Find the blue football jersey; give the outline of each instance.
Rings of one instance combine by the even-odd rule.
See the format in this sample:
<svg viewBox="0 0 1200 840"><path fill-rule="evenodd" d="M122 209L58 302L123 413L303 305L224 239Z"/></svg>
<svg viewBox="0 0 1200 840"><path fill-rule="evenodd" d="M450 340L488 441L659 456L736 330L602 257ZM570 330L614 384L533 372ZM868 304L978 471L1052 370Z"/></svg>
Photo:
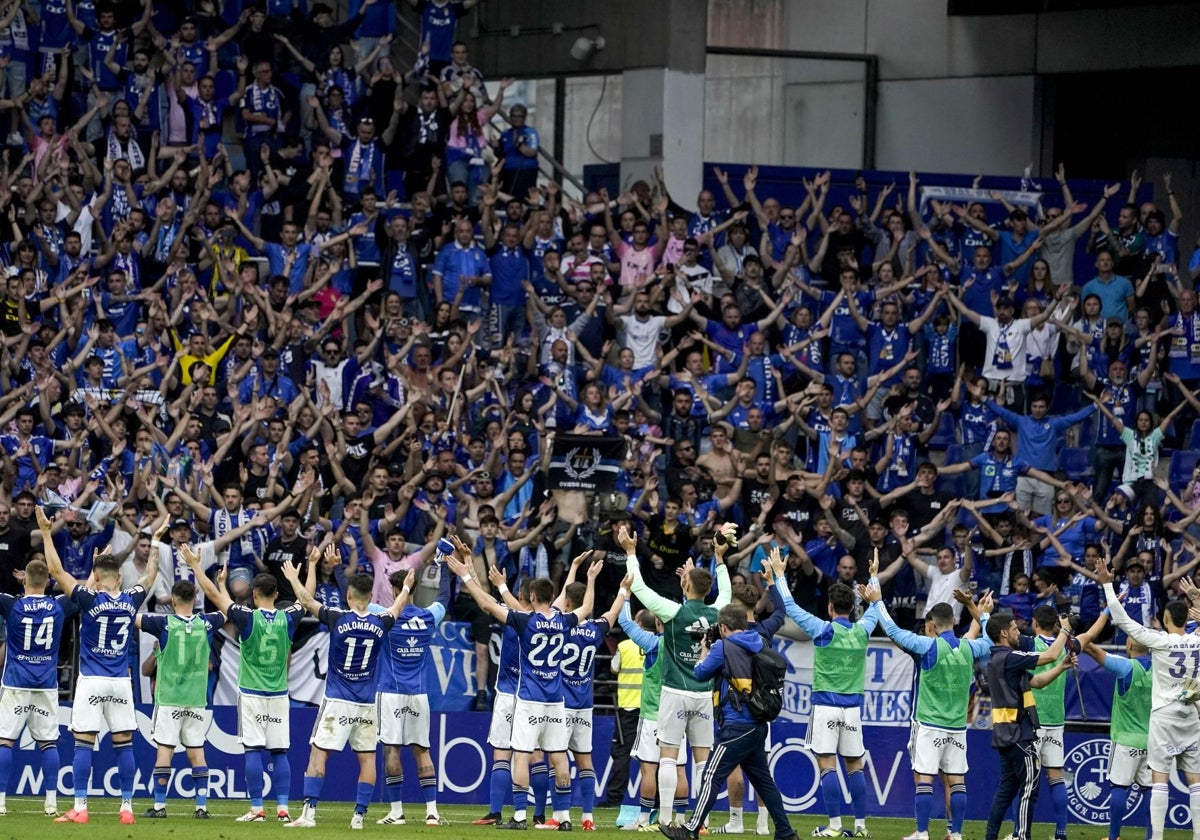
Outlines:
<svg viewBox="0 0 1200 840"><path fill-rule="evenodd" d="M394 619L390 613L371 613L361 615L351 610L332 609L323 607L318 617L330 632L328 663L328 673L325 691L325 697L363 704L374 704L379 673L377 666L380 655L384 648L386 636L394 624Z"/></svg>
<svg viewBox="0 0 1200 840"><path fill-rule="evenodd" d="M379 691L383 693L406 694L427 694L427 674L431 642L438 626L445 616L445 607L439 603L434 603L427 609L407 604L392 627L387 638L387 655L382 658Z"/></svg>
<svg viewBox="0 0 1200 840"><path fill-rule="evenodd" d="M578 624L577 617L572 613L565 614L555 611L547 615L509 610L507 623L516 628L519 637L520 669L516 694L519 699L542 703L562 702L564 698L561 667L568 631Z"/></svg>
<svg viewBox="0 0 1200 840"><path fill-rule="evenodd" d="M67 596L28 595L19 597L0 592L0 613L4 618L7 630L7 652L4 664L2 683L4 687L26 689L58 689L57 669L60 643L63 629L67 619L76 612L76 607Z"/></svg>
<svg viewBox="0 0 1200 840"><path fill-rule="evenodd" d="M134 627L134 618L147 595L143 587L137 586L123 591L116 595L90 590L79 584L70 595L81 612L80 635L80 676L128 677L130 664L128 650Z"/></svg>
<svg viewBox="0 0 1200 840"><path fill-rule="evenodd" d="M519 635L513 625L509 624L504 627L501 641L496 684L496 692L515 695L517 690L518 681L520 673L520 644Z"/></svg>
<svg viewBox="0 0 1200 840"><path fill-rule="evenodd" d="M561 660L561 668L565 705L569 709L590 709L593 705L593 681L596 653L611 629L606 619L596 619L579 623L568 632Z"/></svg>

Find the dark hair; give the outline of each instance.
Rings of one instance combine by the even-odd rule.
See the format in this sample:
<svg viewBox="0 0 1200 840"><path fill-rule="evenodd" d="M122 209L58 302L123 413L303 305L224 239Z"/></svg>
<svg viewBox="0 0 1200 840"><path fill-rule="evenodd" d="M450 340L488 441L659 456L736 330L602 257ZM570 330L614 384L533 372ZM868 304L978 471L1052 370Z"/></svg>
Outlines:
<svg viewBox="0 0 1200 840"><path fill-rule="evenodd" d="M565 587L564 592L570 609L576 609L582 604L586 593L586 584L578 581L574 581Z"/></svg>
<svg viewBox="0 0 1200 840"><path fill-rule="evenodd" d="M1169 616L1173 625L1182 628L1186 626L1188 615L1188 602L1181 600L1173 600L1167 604L1164 610L1164 616Z"/></svg>
<svg viewBox="0 0 1200 840"><path fill-rule="evenodd" d="M694 592L703 594L708 592L712 588L713 578L711 573L704 569L698 568L693 568L688 575L689 581Z"/></svg>
<svg viewBox="0 0 1200 840"><path fill-rule="evenodd" d="M1014 620L1013 615L993 615L987 623L986 631L989 638L993 643L998 643L1000 636L1010 628Z"/></svg>
<svg viewBox="0 0 1200 840"><path fill-rule="evenodd" d="M120 563L113 555L105 553L96 556L93 563L93 569L98 572L103 573L119 574L120 567Z"/></svg>
<svg viewBox="0 0 1200 840"><path fill-rule="evenodd" d="M537 578L530 583L529 596L531 603L550 604L554 597L554 585L549 579L543 578Z"/></svg>
<svg viewBox="0 0 1200 840"><path fill-rule="evenodd" d="M854 592L849 585L839 582L830 585L828 592L828 600L831 613L837 616L849 616L854 609L855 597Z"/></svg>
<svg viewBox="0 0 1200 840"><path fill-rule="evenodd" d="M949 603L940 602L935 604L926 611L926 620L932 620L939 629L951 627L955 624L953 609Z"/></svg>
<svg viewBox="0 0 1200 840"><path fill-rule="evenodd" d="M194 601L196 592L196 586L188 580L179 580L172 585L171 593L174 598L182 602L189 602Z"/></svg>
<svg viewBox="0 0 1200 840"><path fill-rule="evenodd" d="M718 615L718 623L733 631L745 630L749 624L744 610L733 604L729 604L721 609Z"/></svg>
<svg viewBox="0 0 1200 840"><path fill-rule="evenodd" d="M348 589L352 590L360 596L369 598L372 592L374 582L372 577L364 573L356 573L350 577L347 583Z"/></svg>
<svg viewBox="0 0 1200 840"><path fill-rule="evenodd" d="M732 591L732 599L747 609L753 609L759 600L760 594L757 587L752 584L745 583L733 586Z"/></svg>
<svg viewBox="0 0 1200 840"><path fill-rule="evenodd" d="M1035 624L1039 627L1046 630L1053 630L1058 624L1058 614L1054 607L1047 605L1043 605L1036 608L1033 612L1033 619Z"/></svg>
<svg viewBox="0 0 1200 840"><path fill-rule="evenodd" d="M275 596L278 592L278 585L276 580L271 574L262 573L255 576L251 582L251 587L253 591L264 597L270 597Z"/></svg>

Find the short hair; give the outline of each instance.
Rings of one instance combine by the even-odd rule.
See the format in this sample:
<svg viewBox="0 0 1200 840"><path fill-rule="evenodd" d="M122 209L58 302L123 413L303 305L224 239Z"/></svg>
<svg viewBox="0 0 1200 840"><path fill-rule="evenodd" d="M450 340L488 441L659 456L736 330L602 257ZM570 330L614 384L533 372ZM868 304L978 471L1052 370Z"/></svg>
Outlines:
<svg viewBox="0 0 1200 840"><path fill-rule="evenodd" d="M42 587L46 586L49 580L49 572L47 564L44 560L35 559L28 562L25 568L26 583L30 586L37 587Z"/></svg>
<svg viewBox="0 0 1200 840"><path fill-rule="evenodd" d="M1173 600L1167 604L1164 610L1164 616L1170 618L1172 623L1175 627L1183 628L1186 626L1188 615L1188 602L1181 600Z"/></svg>
<svg viewBox="0 0 1200 840"><path fill-rule="evenodd" d="M119 575L120 563L112 554L105 553L96 556L93 563L93 570L99 574L108 575Z"/></svg>
<svg viewBox="0 0 1200 840"><path fill-rule="evenodd" d="M583 602L587 589L586 584L575 580L564 588L564 592L569 608L573 610L579 607Z"/></svg>
<svg viewBox="0 0 1200 840"><path fill-rule="evenodd" d="M554 597L554 585L548 578L537 578L530 583L529 594L530 603L547 604L551 603Z"/></svg>
<svg viewBox="0 0 1200 840"><path fill-rule="evenodd" d="M1054 607L1044 604L1036 608L1033 612L1033 621L1039 627L1045 630L1052 630L1059 625L1058 614Z"/></svg>
<svg viewBox="0 0 1200 840"><path fill-rule="evenodd" d="M709 592L712 586L713 578L712 574L706 570L701 568L692 568L688 574L689 582L693 591L699 593L704 594Z"/></svg>
<svg viewBox="0 0 1200 840"><path fill-rule="evenodd" d="M828 589L828 599L830 610L835 616L849 616L854 609L855 597L854 592L847 584L836 582Z"/></svg>
<svg viewBox="0 0 1200 840"><path fill-rule="evenodd" d="M646 609L641 609L635 617L635 622L643 629L653 633L657 630L656 617L653 613Z"/></svg>
<svg viewBox="0 0 1200 840"><path fill-rule="evenodd" d="M993 615L987 623L986 631L989 638L993 643L998 643L1001 634L1008 631L1014 620L1013 615Z"/></svg>
<svg viewBox="0 0 1200 840"><path fill-rule="evenodd" d="M350 577L347 583L349 590L354 592L358 596L369 599L372 593L374 582L372 577L364 573L356 573Z"/></svg>
<svg viewBox="0 0 1200 840"><path fill-rule="evenodd" d="M748 620L745 614L744 610L733 604L729 604L721 609L718 615L718 623L733 631L745 630L748 625Z"/></svg>
<svg viewBox="0 0 1200 840"><path fill-rule="evenodd" d="M746 583L733 586L732 591L732 599L747 609L753 609L758 602L760 595L757 587L752 584Z"/></svg>
<svg viewBox="0 0 1200 840"><path fill-rule="evenodd" d="M172 597L181 602L190 602L194 601L196 593L196 586L188 580L179 580L173 584L171 591Z"/></svg>
<svg viewBox="0 0 1200 840"><path fill-rule="evenodd" d="M252 591L264 597L273 597L277 595L278 591L278 585L276 580L272 575L265 573L260 573L253 578L251 582Z"/></svg>
<svg viewBox="0 0 1200 840"><path fill-rule="evenodd" d="M940 602L929 608L926 613L926 619L934 622L935 626L941 629L952 627L955 622L953 609L950 604L944 602Z"/></svg>

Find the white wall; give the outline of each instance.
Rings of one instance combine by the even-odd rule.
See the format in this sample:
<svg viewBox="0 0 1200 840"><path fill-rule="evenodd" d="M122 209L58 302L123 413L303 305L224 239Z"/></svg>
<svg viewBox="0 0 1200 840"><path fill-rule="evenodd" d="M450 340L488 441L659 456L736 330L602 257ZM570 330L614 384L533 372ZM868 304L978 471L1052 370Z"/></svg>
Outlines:
<svg viewBox="0 0 1200 840"><path fill-rule="evenodd" d="M1028 163L1042 161L1042 136L1033 79L1037 74L1118 70L1130 67L1195 65L1200 41L1200 18L1195 3L1036 15L948 17L946 0L778 0L770 7L784 13L786 34L781 49L875 55L879 59L878 122L875 163L882 168L927 167L973 173L982 168L1016 174ZM743 45L736 30L725 39L720 31L710 33L710 44ZM721 21L738 20L729 6L738 0L709 0L721 8ZM739 0L746 8L759 9L767 0ZM941 135L931 142L927 134Z"/></svg>
<svg viewBox="0 0 1200 840"><path fill-rule="evenodd" d="M880 82L877 116L876 168L887 170L919 170L960 173L1020 174L1026 165L1037 160L1033 144L1033 110L1034 80L1032 76L976 77Z"/></svg>

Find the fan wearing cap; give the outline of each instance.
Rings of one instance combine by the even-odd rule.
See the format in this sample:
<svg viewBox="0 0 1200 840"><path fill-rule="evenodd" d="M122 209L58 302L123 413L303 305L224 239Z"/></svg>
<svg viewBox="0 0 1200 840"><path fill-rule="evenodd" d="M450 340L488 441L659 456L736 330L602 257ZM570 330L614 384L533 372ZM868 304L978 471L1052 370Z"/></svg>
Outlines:
<svg viewBox="0 0 1200 840"><path fill-rule="evenodd" d="M273 398L278 406L287 406L295 399L299 392L290 378L280 371L280 353L275 347L268 347L263 350L259 360L259 369L243 379L239 389L239 401L244 404L250 404L261 398Z"/></svg>
<svg viewBox="0 0 1200 840"><path fill-rule="evenodd" d="M1047 307L1032 319L1014 319L1014 302L1007 294L995 298L995 317L985 316L967 306L959 296L950 291L946 295L947 301L965 318L982 332L986 340L982 373L994 389L1004 380L1013 393L1008 404L1021 411L1025 410L1025 393L1024 382L1028 374L1027 356L1025 346L1029 334L1048 321L1054 313L1055 307Z"/></svg>
<svg viewBox="0 0 1200 840"><path fill-rule="evenodd" d="M992 242L997 249L996 259L1003 267L1005 275L1012 276L1017 283L1023 285L1027 283L1032 266L1028 259L1042 245L1036 224L1031 223L1025 210L1016 207L1008 213L1007 228L996 228L988 225L985 214L964 214L962 218L963 222Z"/></svg>

